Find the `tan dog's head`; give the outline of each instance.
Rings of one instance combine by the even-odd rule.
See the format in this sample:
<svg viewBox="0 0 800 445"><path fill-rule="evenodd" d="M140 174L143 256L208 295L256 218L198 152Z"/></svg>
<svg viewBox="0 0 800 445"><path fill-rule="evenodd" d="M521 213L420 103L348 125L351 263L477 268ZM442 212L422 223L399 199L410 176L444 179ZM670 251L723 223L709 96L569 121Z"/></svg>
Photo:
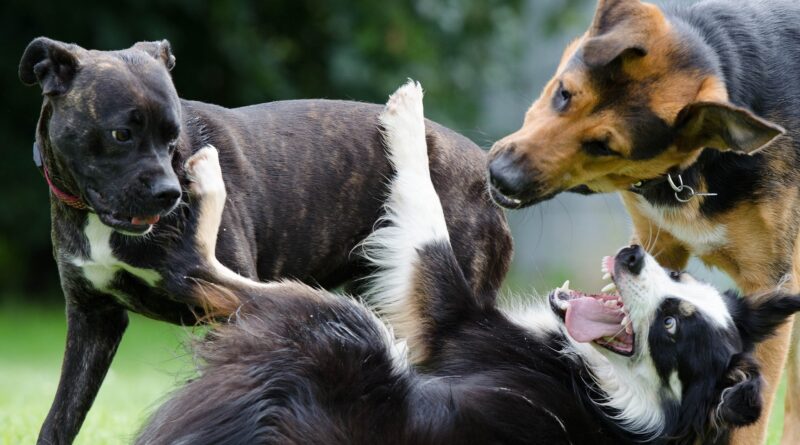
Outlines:
<svg viewBox="0 0 800 445"><path fill-rule="evenodd" d="M489 174L493 197L502 206L516 208L542 202L565 190L608 192L629 189L633 183L663 176L670 170L684 168L694 162L705 147L753 154L784 132L782 128L730 103L717 57L695 32L680 22L671 22L658 7L636 0L600 0L592 24L584 35L567 47L556 74L527 112L521 129L497 142L490 153Z"/></svg>

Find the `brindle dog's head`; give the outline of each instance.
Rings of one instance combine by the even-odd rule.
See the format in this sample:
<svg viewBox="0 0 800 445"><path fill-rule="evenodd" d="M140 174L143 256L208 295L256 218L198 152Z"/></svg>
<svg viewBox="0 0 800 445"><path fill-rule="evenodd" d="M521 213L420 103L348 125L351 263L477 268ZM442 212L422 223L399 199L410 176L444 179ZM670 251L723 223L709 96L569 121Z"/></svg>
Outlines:
<svg viewBox="0 0 800 445"><path fill-rule="evenodd" d="M103 223L124 234L146 234L160 217L172 211L180 200L181 188L171 162L181 129L181 106L169 73L174 64L169 42L141 42L128 49L119 51L96 51L44 38L37 38L28 45L21 59L19 71L20 79L27 85L38 84L42 89L44 100L37 136L50 175L59 186L83 199L100 218Z"/></svg>
<svg viewBox="0 0 800 445"><path fill-rule="evenodd" d="M671 170L684 168L694 162L705 147L753 154L784 132L782 128L730 103L725 83L717 74L722 71L712 50L686 25L671 22L658 7L635 0L600 0L593 22L587 33L566 48L556 75L546 86L541 96L528 110L521 129L496 143L490 154L489 174L494 198L503 206L515 208L542 202L563 191L575 189L596 192L607 192L628 189L637 182L661 177Z"/></svg>

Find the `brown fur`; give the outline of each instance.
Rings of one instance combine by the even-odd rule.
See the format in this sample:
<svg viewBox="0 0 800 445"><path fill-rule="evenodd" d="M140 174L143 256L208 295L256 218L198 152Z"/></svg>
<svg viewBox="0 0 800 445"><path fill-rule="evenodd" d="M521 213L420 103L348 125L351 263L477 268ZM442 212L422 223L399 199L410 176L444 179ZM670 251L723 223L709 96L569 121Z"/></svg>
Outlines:
<svg viewBox="0 0 800 445"><path fill-rule="evenodd" d="M770 147L770 162L775 178L774 196L737 204L734 209L708 217L700 211L705 198L697 197L687 205L660 213L656 222L648 202L640 195L627 191L636 183L662 177L671 170L683 170L695 163L706 147L752 153L770 144L784 130L730 103L725 81L716 75L699 70L677 67L684 42L658 7L635 0L600 0L594 20L587 33L566 48L556 74L527 112L521 129L497 142L490 153L491 160L511 155L536 179L537 198L550 196L583 185L596 192L620 191L634 224L635 240L646 246L666 268L683 269L692 253L729 274L747 295L774 287L784 274L800 272L795 235L800 227L800 197L795 185L786 186L779 180L791 171L791 141L783 138ZM769 413L785 361L791 329L791 321L771 340L761 345L757 352L768 385L763 416L757 425L735 432L734 443L748 445L763 442ZM653 156L637 159L634 153L636 142L627 106L607 105L620 100L635 101L677 132L674 142ZM725 228L724 243L700 248L680 240L680 230L710 233L719 228ZM590 140L605 140L616 156L591 156L581 145ZM787 416L800 414L800 383L787 393ZM560 111L552 104L561 84L572 95L568 107ZM622 90L605 90L602 81L605 74L624 79ZM736 143L721 136L741 129L752 131ZM787 432L795 431L788 437L800 438L800 425L791 425ZM791 293L800 290L798 281L787 283ZM734 128L721 128L735 114ZM709 191L702 180L696 191ZM678 229L672 234L667 227Z"/></svg>

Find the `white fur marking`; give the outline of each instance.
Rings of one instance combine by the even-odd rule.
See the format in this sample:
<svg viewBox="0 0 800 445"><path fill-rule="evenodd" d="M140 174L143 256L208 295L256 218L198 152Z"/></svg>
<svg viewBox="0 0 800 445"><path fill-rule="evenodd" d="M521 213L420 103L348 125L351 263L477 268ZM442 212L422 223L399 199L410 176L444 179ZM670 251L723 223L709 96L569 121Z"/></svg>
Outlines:
<svg viewBox="0 0 800 445"><path fill-rule="evenodd" d="M145 282L148 286L155 287L161 279L160 274L154 270L135 267L121 261L114 255L110 242L113 229L103 224L95 213L89 213L84 233L89 245L89 258L73 258L72 263L81 269L86 279L98 290L111 293L117 297L121 297L120 292L111 292L110 285L118 272L123 271L130 273Z"/></svg>
<svg viewBox="0 0 800 445"><path fill-rule="evenodd" d="M695 217L694 211L688 212L680 208L665 208L654 206L643 197L637 195L637 205L640 211L649 219L683 243L690 247L691 251L697 255L703 255L714 251L727 243L727 228L721 224L710 224L703 219Z"/></svg>
<svg viewBox="0 0 800 445"><path fill-rule="evenodd" d="M536 301L527 305L501 309L505 316L513 323L531 332L537 336L542 337L552 333L559 333L562 325L549 305L545 298L545 301Z"/></svg>
<svg viewBox="0 0 800 445"><path fill-rule="evenodd" d="M218 261L215 255L215 250L222 214L227 197L226 189L216 148L211 145L206 145L188 158L185 164L186 173L190 183L189 187L192 196L199 200L199 213L196 237L197 247L200 254L205 256L210 265L220 277L237 283L242 286L256 288L266 288L281 285L277 283L264 283L251 280L236 273Z"/></svg>
<svg viewBox="0 0 800 445"><path fill-rule="evenodd" d="M692 305L702 314L724 329L732 325L732 319L727 306L722 296L716 288L701 281L691 280L673 281L653 257L648 254L645 259L645 264L638 276L632 276L628 274L620 274L616 279L617 286L629 311L637 333L647 332L652 316L667 296L686 301Z"/></svg>
<svg viewBox="0 0 800 445"><path fill-rule="evenodd" d="M608 398L594 401L599 405L611 407L619 411L619 415L612 418L629 431L655 438L660 434L664 426L664 414L661 408L660 378L648 354L644 360L635 361L627 358L621 358L613 353L605 354L605 350L600 350L591 344L575 342L569 335L547 302L539 301L519 310L505 309L504 314L514 323L531 331L534 335L543 336L550 332L561 332L568 340L570 344L562 353L576 356L585 363L592 374L592 378L607 396Z"/></svg>
<svg viewBox="0 0 800 445"><path fill-rule="evenodd" d="M670 375L669 384L670 384L670 388L675 396L677 401L682 399L682 385L677 371L673 371Z"/></svg>
<svg viewBox="0 0 800 445"><path fill-rule="evenodd" d="M449 237L440 201L431 181L429 169L422 100L423 94L421 86L417 82L409 81L392 95L379 119L384 129L384 138L389 159L396 172L391 182L384 220L389 224L372 233L363 243L365 258L378 268L378 272L371 278L367 296L376 309L393 327L398 337L407 341L409 354L412 361L419 359L424 352L420 350L420 336L419 316L413 300L413 291L415 267L418 261L417 249L436 241L449 242Z"/></svg>
<svg viewBox="0 0 800 445"><path fill-rule="evenodd" d="M216 148L211 145L206 145L191 156L185 163L185 168L190 184L190 191L193 196L199 199L200 205L196 238L200 252L208 259L215 259L215 248L218 230L221 223L221 218L227 195Z"/></svg>
<svg viewBox="0 0 800 445"><path fill-rule="evenodd" d="M665 425L665 418L662 406L660 378L648 353L639 360L621 357L611 352L607 354L591 344L575 342L565 331L573 352L586 362L588 369L593 373L592 378L607 396L606 400L596 400L597 405L612 407L620 412L612 418L628 431L645 436L649 440L654 439L660 435Z"/></svg>

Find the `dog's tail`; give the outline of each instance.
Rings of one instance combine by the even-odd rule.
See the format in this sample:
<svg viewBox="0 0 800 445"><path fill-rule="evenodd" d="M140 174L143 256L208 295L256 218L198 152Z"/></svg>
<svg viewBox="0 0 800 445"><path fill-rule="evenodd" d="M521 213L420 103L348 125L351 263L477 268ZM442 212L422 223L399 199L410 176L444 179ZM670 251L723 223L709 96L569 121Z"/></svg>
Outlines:
<svg viewBox="0 0 800 445"><path fill-rule="evenodd" d="M459 316L465 310L477 304L470 287L457 262L450 243L448 230L439 198L432 184L429 167L422 99L423 93L419 83L410 81L391 96L380 118L389 159L395 170L391 183L381 228L372 233L363 244L365 257L377 270L369 279L366 292L367 299L373 306L392 326L397 337L406 340L410 359L414 362L424 361L430 352L431 336L437 328Z"/></svg>

